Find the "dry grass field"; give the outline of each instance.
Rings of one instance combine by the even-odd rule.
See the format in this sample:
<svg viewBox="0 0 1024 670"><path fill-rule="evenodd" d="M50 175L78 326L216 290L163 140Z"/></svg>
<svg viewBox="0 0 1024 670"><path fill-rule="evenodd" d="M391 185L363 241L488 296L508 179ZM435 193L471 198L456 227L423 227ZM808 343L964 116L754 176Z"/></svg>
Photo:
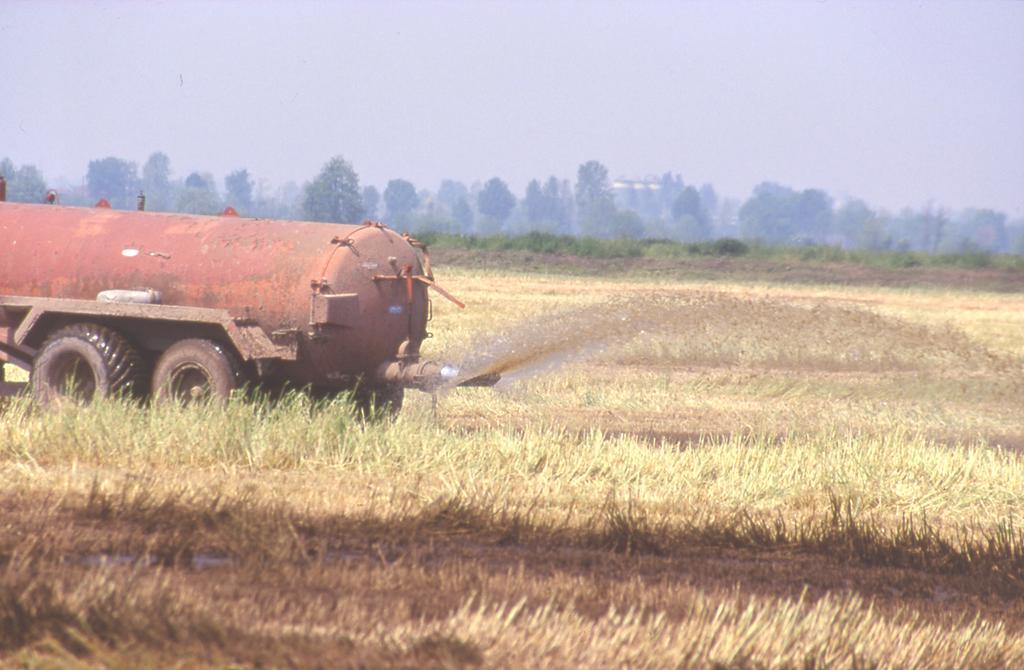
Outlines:
<svg viewBox="0 0 1024 670"><path fill-rule="evenodd" d="M115 402L43 413L15 398L0 413L0 664L12 667L209 667L580 668L1005 668L1024 664L1024 294L933 285L901 288L757 281L724 273L713 279L566 275L441 266L441 283L469 304L465 312L437 299L427 355L462 362L471 372L501 371L509 378L495 389L457 389L437 397L409 394L404 413L394 422L361 423L344 399L317 403L297 394L275 403L237 399L225 407L139 407Z"/></svg>

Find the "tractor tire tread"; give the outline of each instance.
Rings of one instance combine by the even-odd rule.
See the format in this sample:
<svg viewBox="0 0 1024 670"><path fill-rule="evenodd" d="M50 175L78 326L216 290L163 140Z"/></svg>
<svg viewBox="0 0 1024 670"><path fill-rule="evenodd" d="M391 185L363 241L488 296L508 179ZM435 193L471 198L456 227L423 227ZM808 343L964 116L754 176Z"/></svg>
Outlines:
<svg viewBox="0 0 1024 670"><path fill-rule="evenodd" d="M122 394L127 397L136 397L142 394L145 378L143 360L135 347L130 344L126 338L116 331L98 324L86 322L78 322L60 328L47 338L40 350L43 351L54 342L64 339L77 339L92 345L100 354L104 365L107 369L108 383L108 395Z"/></svg>

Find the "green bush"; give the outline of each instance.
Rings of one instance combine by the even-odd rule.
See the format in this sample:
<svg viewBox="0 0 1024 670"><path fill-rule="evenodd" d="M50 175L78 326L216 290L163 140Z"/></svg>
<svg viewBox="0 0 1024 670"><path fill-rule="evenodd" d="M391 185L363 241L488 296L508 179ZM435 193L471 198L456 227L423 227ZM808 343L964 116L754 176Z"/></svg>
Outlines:
<svg viewBox="0 0 1024 670"><path fill-rule="evenodd" d="M718 239L706 244L710 244L715 256L742 256L747 254L750 250L748 245L740 240L729 237Z"/></svg>

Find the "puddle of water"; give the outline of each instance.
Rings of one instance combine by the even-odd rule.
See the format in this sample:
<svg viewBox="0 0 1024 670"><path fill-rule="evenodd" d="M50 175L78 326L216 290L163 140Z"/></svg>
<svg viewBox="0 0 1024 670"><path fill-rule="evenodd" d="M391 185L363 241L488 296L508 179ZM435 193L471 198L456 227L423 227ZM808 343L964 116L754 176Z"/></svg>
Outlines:
<svg viewBox="0 0 1024 670"><path fill-rule="evenodd" d="M365 551L360 551L349 549L340 549L327 551L325 557L327 562L334 562L347 563L366 560L369 554Z"/></svg>
<svg viewBox="0 0 1024 670"><path fill-rule="evenodd" d="M193 557L191 563L193 568L199 570L206 569L229 566L233 564L234 560L228 557L208 554L198 554Z"/></svg>
<svg viewBox="0 0 1024 670"><path fill-rule="evenodd" d="M136 556L124 554L91 554L81 558L81 564L88 567L122 566L135 565L140 559ZM148 559L147 563L152 563L152 559Z"/></svg>
<svg viewBox="0 0 1024 670"><path fill-rule="evenodd" d="M132 566L142 566L147 567L157 565L158 561L155 557L126 554L99 553L82 556L79 563L87 567ZM199 570L229 566L236 562L231 557L213 554L195 554L190 561L190 567Z"/></svg>
<svg viewBox="0 0 1024 670"><path fill-rule="evenodd" d="M142 555L107 553L99 553L82 556L77 563L87 567L154 567L160 564L158 559L152 556ZM230 567L236 565L236 560L230 557L216 554L203 553L194 555L188 565L193 569L200 570ZM329 562L348 563L370 559L383 560L367 552L348 549L330 550L324 558Z"/></svg>

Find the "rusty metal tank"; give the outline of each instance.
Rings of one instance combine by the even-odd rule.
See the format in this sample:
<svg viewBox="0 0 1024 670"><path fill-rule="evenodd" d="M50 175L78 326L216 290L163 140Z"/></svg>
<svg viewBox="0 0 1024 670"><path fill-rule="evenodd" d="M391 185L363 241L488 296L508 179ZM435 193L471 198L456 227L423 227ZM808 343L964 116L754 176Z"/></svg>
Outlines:
<svg viewBox="0 0 1024 670"><path fill-rule="evenodd" d="M161 304L226 309L234 317L253 321L269 334L296 337L300 354L295 361L283 362L275 372L280 379L300 384L343 389L360 376L375 374L382 365L399 357L415 360L426 331L430 271L408 238L374 221L356 225L162 213L74 207L0 203L0 294L94 300L105 290L147 290L158 293Z"/></svg>

